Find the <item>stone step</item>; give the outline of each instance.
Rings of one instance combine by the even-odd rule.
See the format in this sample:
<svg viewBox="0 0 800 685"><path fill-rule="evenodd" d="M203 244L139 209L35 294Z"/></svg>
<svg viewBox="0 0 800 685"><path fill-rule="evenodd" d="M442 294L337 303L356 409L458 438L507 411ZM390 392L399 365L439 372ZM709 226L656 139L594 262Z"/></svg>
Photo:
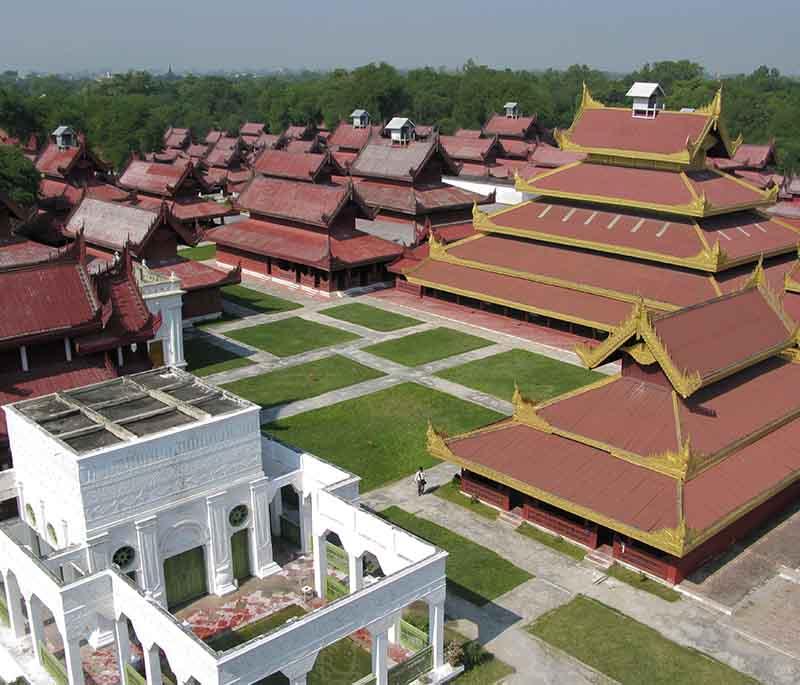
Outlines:
<svg viewBox="0 0 800 685"><path fill-rule="evenodd" d="M501 511L497 520L502 523L510 526L516 528L523 523L523 518L517 514L513 512L507 511Z"/></svg>
<svg viewBox="0 0 800 685"><path fill-rule="evenodd" d="M592 551L585 556L584 559L591 564L603 570L608 570L613 565L614 561L613 556L604 549L600 548Z"/></svg>

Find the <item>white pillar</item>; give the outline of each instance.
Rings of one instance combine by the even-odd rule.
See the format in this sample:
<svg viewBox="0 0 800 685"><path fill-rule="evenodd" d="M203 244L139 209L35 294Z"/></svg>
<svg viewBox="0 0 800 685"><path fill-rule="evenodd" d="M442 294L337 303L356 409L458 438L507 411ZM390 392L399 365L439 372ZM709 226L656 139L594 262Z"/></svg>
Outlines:
<svg viewBox="0 0 800 685"><path fill-rule="evenodd" d="M120 683L124 684L126 681L126 667L130 662L130 639L127 620L124 616L114 620L114 633L117 652L117 661L120 674Z"/></svg>
<svg viewBox="0 0 800 685"><path fill-rule="evenodd" d="M327 541L325 536L313 536L313 559L315 588L319 597L323 599L326 597L327 567Z"/></svg>
<svg viewBox="0 0 800 685"><path fill-rule="evenodd" d="M160 660L160 647L156 644L154 644L148 649L143 650L143 654L145 666L146 681L148 685L163 685L162 674Z"/></svg>
<svg viewBox="0 0 800 685"><path fill-rule="evenodd" d="M9 572L5 579L6 604L9 616L9 624L15 639L20 640L25 637L25 618L23 613L21 604L22 598L16 578Z"/></svg>
<svg viewBox="0 0 800 685"><path fill-rule="evenodd" d="M318 652L316 652L302 658L302 659L280 669L283 674L289 681L290 685L307 685L307 675L313 668Z"/></svg>
<svg viewBox="0 0 800 685"><path fill-rule="evenodd" d="M311 513L312 505L310 497L306 498L301 492L299 495L299 518L301 551L306 555L309 551L309 542L311 535Z"/></svg>
<svg viewBox="0 0 800 685"><path fill-rule="evenodd" d="M163 605L165 602L163 576L163 565L158 546L157 534L158 530L157 519L154 515L145 519L135 522L141 569L141 577L140 584L146 596L155 600Z"/></svg>
<svg viewBox="0 0 800 685"><path fill-rule="evenodd" d="M400 645L401 643L401 628L402 612L398 612L395 620L389 629L388 636L389 641L391 644Z"/></svg>
<svg viewBox="0 0 800 685"><path fill-rule="evenodd" d="M348 572L349 582L349 589L351 594L363 588L363 555L357 555L348 553L349 568Z"/></svg>
<svg viewBox="0 0 800 685"><path fill-rule="evenodd" d="M432 647L432 664L434 670L441 668L444 663L444 600L429 603L429 641Z"/></svg>
<svg viewBox="0 0 800 685"><path fill-rule="evenodd" d="M69 337L65 337L64 339L65 357L67 362L72 362L72 352L71 343Z"/></svg>
<svg viewBox="0 0 800 685"><path fill-rule="evenodd" d="M171 309L171 316L173 323L173 332L172 334L174 359L173 364L177 366L184 366L185 364L183 345L183 333L182 310L180 305Z"/></svg>
<svg viewBox="0 0 800 685"><path fill-rule="evenodd" d="M123 350L121 346L119 346L115 349L117 349L117 356L118 366L121 367L124 365L124 359Z"/></svg>
<svg viewBox="0 0 800 685"><path fill-rule="evenodd" d="M32 645L36 659L40 666L44 666L40 650L40 644L43 644L45 639L44 632L44 625L42 611L42 604L34 594L27 601L27 607L28 619L31 636Z"/></svg>
<svg viewBox="0 0 800 685"><path fill-rule="evenodd" d="M283 512L282 495L280 488L274 495L270 504L271 529L275 536L280 536L281 532L281 524L280 519Z"/></svg>
<svg viewBox="0 0 800 685"><path fill-rule="evenodd" d="M226 491L206 498L210 536L210 554L212 585L211 591L220 597L236 590L237 584L233 576L233 569L231 543L231 539L226 508Z"/></svg>
<svg viewBox="0 0 800 685"><path fill-rule="evenodd" d="M21 366L23 371L25 372L29 371L29 366L28 361L27 350L25 345L21 345L19 349L20 353Z"/></svg>
<svg viewBox="0 0 800 685"><path fill-rule="evenodd" d="M64 655L66 666L66 671L70 685L84 685L84 676L82 662L80 652L80 646L78 638L71 638L67 639L65 635L64 644Z"/></svg>
<svg viewBox="0 0 800 685"><path fill-rule="evenodd" d="M271 538L271 528L269 500L270 488L268 478L264 477L250 483L251 507L250 535L251 557L251 574L259 578L263 578L280 570L279 566L274 562Z"/></svg>
<svg viewBox="0 0 800 685"><path fill-rule="evenodd" d="M375 678L376 685L388 685L388 630L383 630L372 633L372 671Z"/></svg>

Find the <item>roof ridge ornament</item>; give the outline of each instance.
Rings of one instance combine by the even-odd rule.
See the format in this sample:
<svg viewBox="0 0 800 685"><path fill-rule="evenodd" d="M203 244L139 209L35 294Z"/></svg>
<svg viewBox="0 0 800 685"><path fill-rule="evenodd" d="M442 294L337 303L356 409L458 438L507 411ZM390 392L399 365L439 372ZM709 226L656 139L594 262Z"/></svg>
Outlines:
<svg viewBox="0 0 800 685"><path fill-rule="evenodd" d="M582 90L580 106L580 110L587 109L601 109L605 107L603 103L595 99L592 95L588 86L585 81L582 84Z"/></svg>
<svg viewBox="0 0 800 685"><path fill-rule="evenodd" d="M431 228L428 240L429 250L429 258L436 260L444 260L447 255L444 242L435 230Z"/></svg>
<svg viewBox="0 0 800 685"><path fill-rule="evenodd" d="M718 119L722 113L722 97L723 85L721 84L710 102L697 108L695 111L700 114L706 114Z"/></svg>
<svg viewBox="0 0 800 685"><path fill-rule="evenodd" d="M537 413L537 406L534 401L524 396L515 380L514 387L514 391L512 399L513 409L513 419L518 422L545 433L553 433L553 429L549 422Z"/></svg>
<svg viewBox="0 0 800 685"><path fill-rule="evenodd" d="M447 435L444 431L437 430L429 417L427 426L426 437L427 449L430 454L440 459L448 460L454 456L452 452L446 443Z"/></svg>

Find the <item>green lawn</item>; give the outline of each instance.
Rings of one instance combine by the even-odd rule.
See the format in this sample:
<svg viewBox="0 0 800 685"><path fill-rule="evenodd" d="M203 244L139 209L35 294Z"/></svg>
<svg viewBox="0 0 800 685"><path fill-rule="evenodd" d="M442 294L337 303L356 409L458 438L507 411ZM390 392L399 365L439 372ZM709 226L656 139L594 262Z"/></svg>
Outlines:
<svg viewBox="0 0 800 685"><path fill-rule="evenodd" d="M482 605L504 594L533 577L530 573L517 567L494 552L438 525L409 513L397 507L393 506L381 511L380 516L447 551L449 555L447 562L448 588L476 604Z"/></svg>
<svg viewBox="0 0 800 685"><path fill-rule="evenodd" d="M228 322L232 321L241 320L242 317L239 316L230 312L223 311L220 317L215 319L202 322L195 324L195 327L201 329L211 329Z"/></svg>
<svg viewBox="0 0 800 685"><path fill-rule="evenodd" d="M559 536L549 534L528 523L523 523L515 530L519 533L549 547L578 561L582 560L586 554L586 550L570 542Z"/></svg>
<svg viewBox="0 0 800 685"><path fill-rule="evenodd" d="M580 660L624 685L692 685L699 683L706 685L753 685L757 682L701 652L681 646L669 640L655 630L595 600L579 595L570 602L543 615L527 628L531 633Z"/></svg>
<svg viewBox="0 0 800 685"><path fill-rule="evenodd" d="M247 378L225 385L224 388L232 392L264 407L271 407L320 395L344 387L383 376L381 372L362 365L345 357L335 355L323 359Z"/></svg>
<svg viewBox="0 0 800 685"><path fill-rule="evenodd" d="M245 625L237 629L224 632L208 640L209 646L218 651L226 651L261 635L265 634L282 625L291 618L302 616L306 613L304 609L298 605L291 605L264 618Z"/></svg>
<svg viewBox="0 0 800 685"><path fill-rule="evenodd" d="M453 681L459 685L493 685L499 681L515 672L513 667L487 653L486 660L467 671Z"/></svg>
<svg viewBox="0 0 800 685"><path fill-rule="evenodd" d="M355 340L358 336L339 329L296 317L292 317L282 320L229 332L225 335L231 338L269 352L280 357L288 357L312 350Z"/></svg>
<svg viewBox="0 0 800 685"><path fill-rule="evenodd" d="M417 366L490 345L491 341L447 328L437 328L413 334L400 338L379 343L365 348L367 352L410 367Z"/></svg>
<svg viewBox="0 0 800 685"><path fill-rule="evenodd" d="M224 371L252 365L251 361L245 358L200 338L186 339L184 345L184 355L187 363L186 370L199 376L206 376Z"/></svg>
<svg viewBox="0 0 800 685"><path fill-rule="evenodd" d="M670 602L674 602L681 599L680 593L652 579L641 573L635 572L627 568L615 563L607 571L608 575L635 588L652 594Z"/></svg>
<svg viewBox="0 0 800 685"><path fill-rule="evenodd" d="M524 350L516 349L439 372L437 375L443 378L507 400L512 400L515 382L526 397L536 401L543 401L600 379L602 375L583 368Z"/></svg>
<svg viewBox="0 0 800 685"><path fill-rule="evenodd" d="M216 255L216 244L210 244L196 247L192 247L178 250L178 256L183 257L187 259L198 260L200 261L214 259Z"/></svg>
<svg viewBox="0 0 800 685"><path fill-rule="evenodd" d="M320 651L313 668L309 673L307 679L308 685L350 685L370 673L372 668L370 653L366 651L349 638L345 638ZM289 679L279 673L261 680L255 685L288 685Z"/></svg>
<svg viewBox="0 0 800 685"><path fill-rule="evenodd" d="M374 330L384 332L393 331L418 325L421 321L361 303L350 303L322 310L321 314L368 328Z"/></svg>
<svg viewBox="0 0 800 685"><path fill-rule="evenodd" d="M493 520L498 518L499 511L478 501L474 501L471 497L462 494L459 487L453 480L437 488L434 492L435 495L465 508L485 518Z"/></svg>
<svg viewBox="0 0 800 685"><path fill-rule="evenodd" d="M229 285L222 288L223 298L232 303L260 313L265 313L269 314L293 310L303 306L295 302L277 297L249 288L239 285Z"/></svg>
<svg viewBox="0 0 800 685"><path fill-rule="evenodd" d="M413 383L406 383L371 394L277 421L265 426L264 430L285 442L298 446L362 477L361 491L365 492L407 476L410 491L414 488L411 476L421 464L425 469L439 462L428 454L426 447L427 422L429 417L437 427L454 434L476 428L504 417L488 409Z"/></svg>

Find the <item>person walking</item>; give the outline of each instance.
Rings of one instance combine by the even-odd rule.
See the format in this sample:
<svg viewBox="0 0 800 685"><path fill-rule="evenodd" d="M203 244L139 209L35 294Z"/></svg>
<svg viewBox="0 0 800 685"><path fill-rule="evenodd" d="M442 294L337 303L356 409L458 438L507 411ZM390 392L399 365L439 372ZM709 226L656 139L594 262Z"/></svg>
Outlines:
<svg viewBox="0 0 800 685"><path fill-rule="evenodd" d="M425 492L426 481L424 472L422 467L420 466L415 476L415 480L417 487L418 496L422 496Z"/></svg>

